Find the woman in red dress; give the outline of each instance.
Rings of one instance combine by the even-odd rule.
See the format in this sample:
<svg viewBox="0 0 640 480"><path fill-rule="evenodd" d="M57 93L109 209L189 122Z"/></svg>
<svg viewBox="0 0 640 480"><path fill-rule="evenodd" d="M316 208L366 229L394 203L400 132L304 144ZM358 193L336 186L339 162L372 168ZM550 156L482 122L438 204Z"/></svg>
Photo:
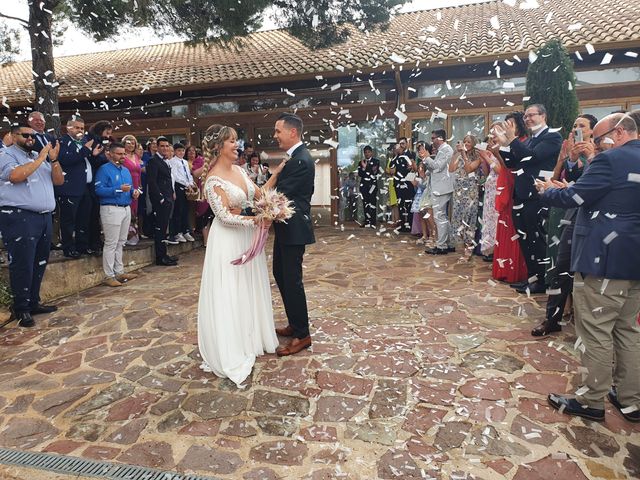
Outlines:
<svg viewBox="0 0 640 480"><path fill-rule="evenodd" d="M510 283L514 283L526 280L527 276L527 267L519 244L517 235L512 218L513 203L514 173L507 168L499 152L499 146L494 143L490 134L490 145L495 156L500 162L502 167L497 178L495 207L499 214L496 236L496 244L494 250L492 276L496 280ZM527 137L522 112L514 112L506 116L506 121L514 123L516 127L516 131L521 142L525 141Z"/></svg>

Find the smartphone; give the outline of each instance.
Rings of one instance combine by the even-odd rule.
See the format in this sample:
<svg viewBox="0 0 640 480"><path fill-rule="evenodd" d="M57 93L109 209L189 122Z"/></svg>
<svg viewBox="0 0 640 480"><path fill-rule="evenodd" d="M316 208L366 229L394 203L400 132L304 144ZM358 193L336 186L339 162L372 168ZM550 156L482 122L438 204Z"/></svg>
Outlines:
<svg viewBox="0 0 640 480"><path fill-rule="evenodd" d="M583 137L583 133L581 129L578 129L574 130L574 141L577 142L575 143L584 141Z"/></svg>

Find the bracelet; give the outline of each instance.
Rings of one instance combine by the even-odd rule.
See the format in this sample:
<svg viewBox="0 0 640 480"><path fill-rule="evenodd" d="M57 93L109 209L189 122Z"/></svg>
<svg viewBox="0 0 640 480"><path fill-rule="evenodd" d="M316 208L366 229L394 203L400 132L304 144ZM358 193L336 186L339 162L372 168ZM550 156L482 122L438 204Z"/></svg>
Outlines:
<svg viewBox="0 0 640 480"><path fill-rule="evenodd" d="M50 160L51 165L52 164L57 163L60 161L58 160Z"/></svg>

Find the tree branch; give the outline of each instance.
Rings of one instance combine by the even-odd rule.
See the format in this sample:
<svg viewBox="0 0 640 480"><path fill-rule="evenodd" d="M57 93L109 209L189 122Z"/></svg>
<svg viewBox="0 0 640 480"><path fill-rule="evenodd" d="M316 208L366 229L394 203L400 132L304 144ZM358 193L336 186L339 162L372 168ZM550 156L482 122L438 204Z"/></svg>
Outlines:
<svg viewBox="0 0 640 480"><path fill-rule="evenodd" d="M30 26L29 25L28 21L21 18L10 16L0 12L0 17L12 20L15 20L21 23L26 27Z"/></svg>

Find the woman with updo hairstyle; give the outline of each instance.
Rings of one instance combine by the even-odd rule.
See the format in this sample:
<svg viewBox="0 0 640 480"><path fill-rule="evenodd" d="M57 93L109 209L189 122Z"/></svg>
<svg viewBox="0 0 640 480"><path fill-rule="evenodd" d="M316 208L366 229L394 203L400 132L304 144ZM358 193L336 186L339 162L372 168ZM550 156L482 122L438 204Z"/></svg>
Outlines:
<svg viewBox="0 0 640 480"><path fill-rule="evenodd" d="M237 133L233 128L216 124L207 129L202 143L205 160L200 175L203 186L203 192L214 214L206 249L198 306L198 341L200 354L203 360L201 368L220 377L229 379L240 386L250 374L257 357L265 352L273 353L278 345L273 316L270 284L265 252L261 252L251 260L241 265L232 265L232 261L240 257L251 247L257 225L251 210L255 200L261 198L262 192L249 178L246 170L235 164L238 154ZM272 171L272 177L265 185L265 189L273 188L278 176L284 165L284 161Z"/></svg>

